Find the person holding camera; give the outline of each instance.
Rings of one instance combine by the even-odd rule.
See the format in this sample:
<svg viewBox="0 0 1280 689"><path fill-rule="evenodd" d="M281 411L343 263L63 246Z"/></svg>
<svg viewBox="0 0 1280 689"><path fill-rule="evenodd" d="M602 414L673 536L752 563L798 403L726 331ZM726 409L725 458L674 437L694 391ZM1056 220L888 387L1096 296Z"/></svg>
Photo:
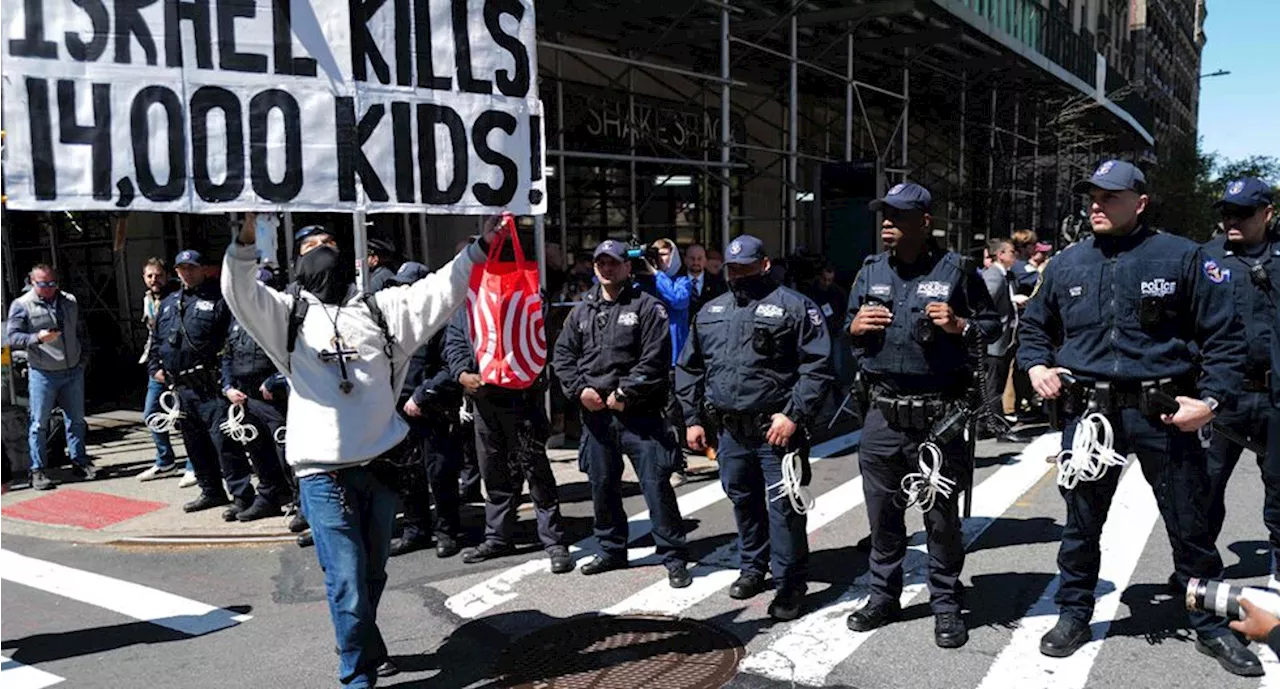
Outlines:
<svg viewBox="0 0 1280 689"><path fill-rule="evenodd" d="M776 592L767 614L783 622L799 617L807 587L809 555L806 524L809 438L806 426L814 421L832 380L830 336L819 307L806 297L773 281L768 274L770 263L763 242L754 236L742 235L728 244L726 265L731 291L708 302L695 318L688 341L680 355L676 371L677 394L685 417L687 443L695 452L707 448L706 422L714 420L718 431L720 480L734 508L741 576L730 586L729 597L744 601L765 590L765 571L771 571Z"/></svg>
<svg viewBox="0 0 1280 689"><path fill-rule="evenodd" d="M1127 161L1107 160L1073 190L1088 195L1092 236L1062 251L1047 267L1021 321L1017 359L1044 400L1060 400L1064 450L1071 450L1083 423L1099 434L1082 461L1101 456L1107 463L1100 463L1059 465L1059 481L1067 516L1057 560L1061 583L1055 598L1061 612L1055 627L1042 637L1039 651L1049 657L1069 657L1092 639L1090 625L1101 563L1100 538L1123 470L1111 466L1134 452L1153 491L1169 537L1179 589L1191 578L1213 579L1221 576L1223 564L1208 525L1211 486L1204 449L1197 432L1212 421L1220 401L1235 398L1241 386L1248 351L1243 328L1232 307L1232 293L1219 265L1190 240L1152 228L1145 219L1149 202L1144 173ZM1197 635L1196 649L1235 675L1258 676L1264 673L1258 658L1230 633L1226 620L1199 610L1188 613Z"/></svg>
<svg viewBox="0 0 1280 689"><path fill-rule="evenodd" d="M1219 210L1225 233L1202 245L1204 254L1216 267L1216 276L1222 282L1231 284L1236 315L1243 321L1248 352L1243 389L1235 397L1235 404L1220 411L1216 422L1243 436L1265 445L1268 440L1269 417L1272 412L1272 390L1280 388L1272 385L1272 358L1277 298L1280 294L1280 243L1266 231L1274 213L1271 188L1260 179L1247 177L1228 182L1222 198L1213 205ZM1220 435L1214 435L1207 451L1208 470L1212 488L1208 527L1215 542L1221 531L1226 512L1225 499L1227 484L1244 448ZM1280 452L1256 457L1262 472L1264 490L1263 519L1270 536L1272 581L1280 580Z"/></svg>
<svg viewBox="0 0 1280 689"><path fill-rule="evenodd" d="M997 338L1001 320L974 262L940 248L931 238L931 195L923 186L907 182L893 186L883 198L871 201L870 210L883 212L881 238L886 251L866 258L850 293L846 321L855 355L870 391L871 407L866 413L859 454L871 534L870 574L871 594L867 604L847 617L847 626L854 631L870 631L899 619L907 538L902 483L932 449L935 469L942 479L962 486L971 469L966 443L960 435L934 445L931 435L935 424L964 398L974 379L969 349ZM965 555L957 500L948 492L939 492L918 505L924 511L929 557L930 606L935 616L935 643L941 648L959 648L969 640L962 614L959 581Z"/></svg>
<svg viewBox="0 0 1280 689"><path fill-rule="evenodd" d="M599 282L571 311L555 343L553 367L567 399L577 401L582 409L583 433L580 460L589 477L595 513L594 526L601 553L581 567L583 574L590 575L627 567L628 526L621 491L624 452L630 457L653 522L653 537L672 588L686 588L693 581L687 569L685 531L670 478L677 447L662 412L670 395L668 376L670 352L667 312L661 302L632 285L625 244L607 239L594 250L594 268Z"/></svg>

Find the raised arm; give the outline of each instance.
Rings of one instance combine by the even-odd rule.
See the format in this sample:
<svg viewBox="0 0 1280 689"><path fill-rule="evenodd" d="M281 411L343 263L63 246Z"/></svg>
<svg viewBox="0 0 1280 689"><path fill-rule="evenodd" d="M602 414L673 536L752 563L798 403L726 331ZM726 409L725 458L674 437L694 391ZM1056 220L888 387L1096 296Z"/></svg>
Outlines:
<svg viewBox="0 0 1280 689"><path fill-rule="evenodd" d="M220 284L224 299L232 315L260 346L281 371L288 371L289 356L286 345L293 298L258 282L255 244L256 236L256 213L246 213L244 223L236 240L228 247L224 257Z"/></svg>

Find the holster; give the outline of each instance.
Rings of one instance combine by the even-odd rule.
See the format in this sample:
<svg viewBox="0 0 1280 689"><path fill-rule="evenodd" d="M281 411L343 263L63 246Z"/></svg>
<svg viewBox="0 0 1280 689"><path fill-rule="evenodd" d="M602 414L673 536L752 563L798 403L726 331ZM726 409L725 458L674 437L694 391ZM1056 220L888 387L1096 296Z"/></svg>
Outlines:
<svg viewBox="0 0 1280 689"><path fill-rule="evenodd" d="M933 420L940 418L946 413L947 402L939 397L927 396L877 396L875 400L876 408L881 412L890 428L901 431L926 432L932 428Z"/></svg>

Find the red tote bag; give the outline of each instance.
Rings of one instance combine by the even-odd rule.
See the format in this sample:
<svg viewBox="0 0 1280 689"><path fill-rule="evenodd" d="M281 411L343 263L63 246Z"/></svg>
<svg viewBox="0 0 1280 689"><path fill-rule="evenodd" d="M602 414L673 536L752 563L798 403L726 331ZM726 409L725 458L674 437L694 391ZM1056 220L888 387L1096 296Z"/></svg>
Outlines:
<svg viewBox="0 0 1280 689"><path fill-rule="evenodd" d="M473 268L467 304L471 323L471 343L476 354L481 379L486 384L512 389L530 388L547 363L547 348L537 259L527 259L522 249L512 216L503 217L503 227L490 249L486 264ZM503 261L500 254L507 240L512 242L514 261Z"/></svg>

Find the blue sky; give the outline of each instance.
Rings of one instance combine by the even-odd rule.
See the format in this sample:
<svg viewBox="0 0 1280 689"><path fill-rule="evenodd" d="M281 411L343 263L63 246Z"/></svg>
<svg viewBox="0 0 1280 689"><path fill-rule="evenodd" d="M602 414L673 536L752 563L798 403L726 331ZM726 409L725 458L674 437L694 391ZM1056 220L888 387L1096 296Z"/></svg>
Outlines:
<svg viewBox="0 0 1280 689"><path fill-rule="evenodd" d="M1280 0L1207 0L1206 41L1202 56L1201 74L1207 74L1222 69L1229 70L1232 74L1202 79L1199 113L1199 130L1205 151L1215 151L1227 158L1236 159L1254 155L1280 156L1280 53L1275 46L1280 40Z"/></svg>

